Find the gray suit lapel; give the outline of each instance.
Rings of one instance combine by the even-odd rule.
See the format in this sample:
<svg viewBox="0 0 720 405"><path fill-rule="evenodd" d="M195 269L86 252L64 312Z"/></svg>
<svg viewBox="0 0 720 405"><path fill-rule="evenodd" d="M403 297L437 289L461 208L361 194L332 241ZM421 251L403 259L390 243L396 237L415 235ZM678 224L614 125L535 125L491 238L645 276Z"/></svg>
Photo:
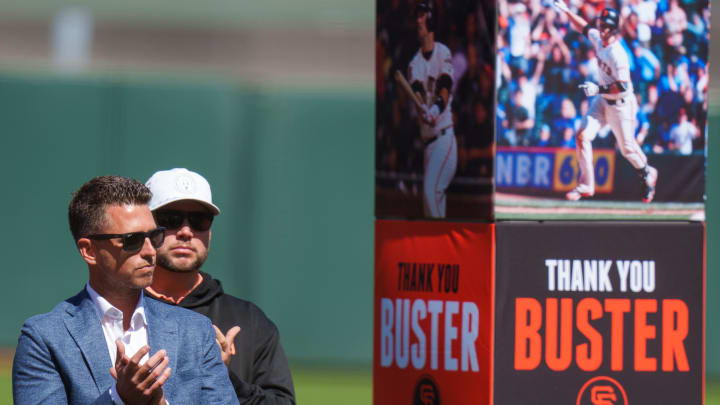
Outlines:
<svg viewBox="0 0 720 405"><path fill-rule="evenodd" d="M112 365L100 319L88 293L84 289L78 296L74 306L68 308L67 314L64 318L65 325L69 333L80 349L93 377L99 393L107 389L113 384L114 380L109 371Z"/></svg>

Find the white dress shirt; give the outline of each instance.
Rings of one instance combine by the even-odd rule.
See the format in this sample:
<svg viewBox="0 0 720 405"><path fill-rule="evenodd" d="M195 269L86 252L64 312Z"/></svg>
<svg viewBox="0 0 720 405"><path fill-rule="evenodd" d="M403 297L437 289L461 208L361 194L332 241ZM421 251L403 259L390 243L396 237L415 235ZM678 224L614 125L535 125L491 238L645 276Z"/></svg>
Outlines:
<svg viewBox="0 0 720 405"><path fill-rule="evenodd" d="M125 348L125 355L130 358L142 347L148 344L147 333L147 325L143 303L143 297L142 293L132 316L129 329L126 332L123 328L123 313L95 291L88 283L86 289L95 306L101 320L101 324L112 364L114 365L116 360L117 352L116 340L120 339ZM110 394L114 402L119 405L125 405L119 396L116 389L116 384L113 384L110 389ZM146 353L139 362L141 364L148 360L150 353Z"/></svg>

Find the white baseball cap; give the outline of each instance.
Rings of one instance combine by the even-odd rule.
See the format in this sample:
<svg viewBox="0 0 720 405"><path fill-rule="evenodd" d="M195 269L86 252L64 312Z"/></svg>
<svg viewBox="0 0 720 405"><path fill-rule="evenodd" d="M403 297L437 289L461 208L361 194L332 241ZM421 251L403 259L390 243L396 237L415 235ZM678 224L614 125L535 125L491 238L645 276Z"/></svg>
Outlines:
<svg viewBox="0 0 720 405"><path fill-rule="evenodd" d="M183 200L191 200L199 202L209 209L215 215L220 214L220 209L212 203L212 199L210 186L207 180L199 174L188 170L184 168L174 168L169 170L159 171L153 174L145 184L153 194L149 204L151 212L173 202Z"/></svg>

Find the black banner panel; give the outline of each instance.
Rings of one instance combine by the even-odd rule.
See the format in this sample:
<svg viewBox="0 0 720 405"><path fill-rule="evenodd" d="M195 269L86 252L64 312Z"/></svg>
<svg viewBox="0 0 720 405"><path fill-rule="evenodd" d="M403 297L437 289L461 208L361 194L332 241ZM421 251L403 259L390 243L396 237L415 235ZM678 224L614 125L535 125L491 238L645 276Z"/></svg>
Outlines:
<svg viewBox="0 0 720 405"><path fill-rule="evenodd" d="M703 223L583 222L505 222L496 224L496 282L494 384L494 405L536 404L617 405L638 404L702 404L704 372L704 227Z"/></svg>

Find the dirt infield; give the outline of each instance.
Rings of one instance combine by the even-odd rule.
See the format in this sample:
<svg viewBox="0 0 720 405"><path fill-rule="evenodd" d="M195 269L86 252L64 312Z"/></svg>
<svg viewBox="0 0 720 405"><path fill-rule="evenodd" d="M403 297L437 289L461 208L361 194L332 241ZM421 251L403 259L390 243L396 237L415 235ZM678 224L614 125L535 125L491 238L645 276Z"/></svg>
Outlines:
<svg viewBox="0 0 720 405"><path fill-rule="evenodd" d="M496 219L586 219L595 220L603 219L620 220L624 219L641 220L680 220L705 221L704 203L654 203L646 204L641 202L605 201L582 200L572 202L559 199L538 198L502 193L496 193L495 204Z"/></svg>
<svg viewBox="0 0 720 405"><path fill-rule="evenodd" d="M421 192L403 192L396 190L376 188L375 209L375 215L380 218L405 218L414 219L423 218L422 196ZM447 218L451 219L488 220L492 217L492 203L490 195L466 195L447 193Z"/></svg>
<svg viewBox="0 0 720 405"><path fill-rule="evenodd" d="M0 373L5 374L10 374L12 367L12 361L15 353L14 349L4 348L0 348Z"/></svg>
<svg viewBox="0 0 720 405"><path fill-rule="evenodd" d="M591 200L567 201L563 199L543 198L501 193L494 193L494 206L490 195L447 194L447 218L461 220L491 220L494 211L494 220L644 220L705 221L704 203L653 203L647 204L637 201L599 201ZM388 218L423 218L421 193L405 192L376 188L376 216Z"/></svg>

